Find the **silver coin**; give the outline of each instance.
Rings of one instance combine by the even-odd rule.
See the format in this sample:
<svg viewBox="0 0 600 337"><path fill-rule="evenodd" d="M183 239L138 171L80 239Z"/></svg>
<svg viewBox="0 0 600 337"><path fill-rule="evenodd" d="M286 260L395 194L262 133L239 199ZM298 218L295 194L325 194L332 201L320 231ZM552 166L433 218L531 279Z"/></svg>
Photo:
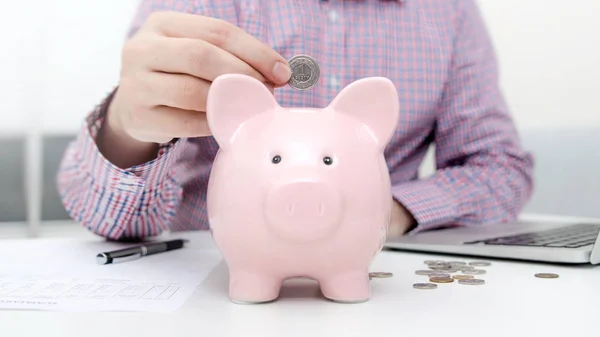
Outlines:
<svg viewBox="0 0 600 337"><path fill-rule="evenodd" d="M451 276L450 274L442 273L437 273L429 275L429 278L450 278Z"/></svg>
<svg viewBox="0 0 600 337"><path fill-rule="evenodd" d="M472 270L463 270L462 272L463 274L474 275L480 275L488 273L484 270L480 269L474 269Z"/></svg>
<svg viewBox="0 0 600 337"><path fill-rule="evenodd" d="M468 264L471 266L478 267L491 266L491 264L490 262L482 261L475 261Z"/></svg>
<svg viewBox="0 0 600 337"><path fill-rule="evenodd" d="M458 261L450 261L449 264L453 266L464 266L468 264L466 262Z"/></svg>
<svg viewBox="0 0 600 337"><path fill-rule="evenodd" d="M472 278L474 279L459 279L458 282L459 284L468 285L481 285L485 284L485 281L482 279L478 279Z"/></svg>
<svg viewBox="0 0 600 337"><path fill-rule="evenodd" d="M458 266L457 269L462 270L473 270L476 268L472 266Z"/></svg>
<svg viewBox="0 0 600 337"><path fill-rule="evenodd" d="M389 272L370 272L369 275L369 279L376 278L388 278L393 276L393 273Z"/></svg>
<svg viewBox="0 0 600 337"><path fill-rule="evenodd" d="M288 84L292 87L299 90L306 90L314 86L320 78L320 69L315 59L307 55L296 55L288 61L292 73Z"/></svg>
<svg viewBox="0 0 600 337"><path fill-rule="evenodd" d="M416 270L415 273L417 275L429 275L436 274L439 272L435 270Z"/></svg>
<svg viewBox="0 0 600 337"><path fill-rule="evenodd" d="M535 277L540 278L551 279L558 278L559 276L558 274L552 273L538 273L534 275Z"/></svg>
<svg viewBox="0 0 600 337"><path fill-rule="evenodd" d="M425 264L430 265L440 264L444 264L446 262L439 260L428 260L424 261Z"/></svg>
<svg viewBox="0 0 600 337"><path fill-rule="evenodd" d="M413 283L413 288L418 289L425 289L423 290L436 289L437 287L437 285L433 283L415 283L414 285Z"/></svg>

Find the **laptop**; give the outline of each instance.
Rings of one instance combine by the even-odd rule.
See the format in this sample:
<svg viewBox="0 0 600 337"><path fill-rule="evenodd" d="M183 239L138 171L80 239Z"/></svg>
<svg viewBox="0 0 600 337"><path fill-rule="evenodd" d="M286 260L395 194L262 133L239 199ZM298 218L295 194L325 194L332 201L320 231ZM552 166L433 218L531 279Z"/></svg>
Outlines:
<svg viewBox="0 0 600 337"><path fill-rule="evenodd" d="M588 220L584 221L571 219L555 220L533 219L521 219L515 222L498 224L436 229L397 237L388 237L384 245L384 249L391 250L399 250L480 257L533 261L562 264L600 264L600 220Z"/></svg>

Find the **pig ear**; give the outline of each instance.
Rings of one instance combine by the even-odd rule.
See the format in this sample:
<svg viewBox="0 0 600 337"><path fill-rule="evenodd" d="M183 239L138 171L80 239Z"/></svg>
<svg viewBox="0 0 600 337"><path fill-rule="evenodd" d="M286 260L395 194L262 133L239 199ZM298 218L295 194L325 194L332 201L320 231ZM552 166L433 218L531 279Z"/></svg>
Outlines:
<svg viewBox="0 0 600 337"><path fill-rule="evenodd" d="M397 125L399 117L399 100L395 86L389 79L382 77L371 77L356 81L345 87L334 99L329 105L329 107L339 113L347 115L354 118L368 127L372 136L382 150L386 147Z"/></svg>
<svg viewBox="0 0 600 337"><path fill-rule="evenodd" d="M275 109L279 106L273 95L264 84L252 77L246 75L236 74L226 74L217 77L211 84L207 97L207 104L206 111L208 127L220 147L227 147L231 142L235 133L242 124L258 114Z"/></svg>

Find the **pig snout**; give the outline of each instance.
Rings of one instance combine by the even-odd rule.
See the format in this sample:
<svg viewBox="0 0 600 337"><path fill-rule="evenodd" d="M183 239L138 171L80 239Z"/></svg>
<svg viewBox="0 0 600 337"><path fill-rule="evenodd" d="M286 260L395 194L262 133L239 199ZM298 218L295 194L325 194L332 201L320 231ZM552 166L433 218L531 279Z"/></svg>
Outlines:
<svg viewBox="0 0 600 337"><path fill-rule="evenodd" d="M311 241L325 238L333 234L339 225L343 207L341 195L338 189L323 182L294 182L275 186L269 190L266 201L265 216L271 230L276 234L286 239L296 241Z"/></svg>

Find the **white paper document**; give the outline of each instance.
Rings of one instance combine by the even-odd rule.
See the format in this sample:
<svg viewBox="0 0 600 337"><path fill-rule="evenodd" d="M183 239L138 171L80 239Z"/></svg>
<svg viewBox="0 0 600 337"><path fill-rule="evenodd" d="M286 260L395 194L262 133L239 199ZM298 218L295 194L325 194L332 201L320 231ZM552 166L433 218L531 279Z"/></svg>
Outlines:
<svg viewBox="0 0 600 337"><path fill-rule="evenodd" d="M221 261L221 257L209 240L199 238L195 245L172 251L148 256L132 261L117 264L97 265L94 258L97 253L123 248L128 245L99 241L85 241L70 239L59 239L0 241L0 256L9 256L0 266L0 309L48 310L74 312L101 311L137 311L166 312L178 310L192 295L196 288Z"/></svg>

